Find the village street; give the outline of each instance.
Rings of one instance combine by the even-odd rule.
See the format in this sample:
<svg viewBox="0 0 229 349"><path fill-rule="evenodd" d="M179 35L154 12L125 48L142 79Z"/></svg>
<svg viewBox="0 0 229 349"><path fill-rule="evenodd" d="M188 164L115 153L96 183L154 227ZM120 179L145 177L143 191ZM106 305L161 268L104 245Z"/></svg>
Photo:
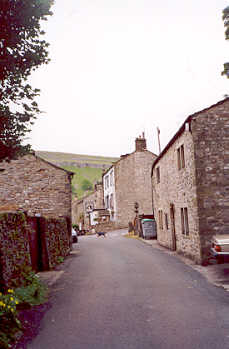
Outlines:
<svg viewBox="0 0 229 349"><path fill-rule="evenodd" d="M74 245L74 251L62 266L62 272L57 280L51 287L50 301L52 306L46 313L42 321L38 335L28 346L29 349L123 349L127 348L136 349L142 348L147 349L192 349L229 348L229 293L224 290L209 283L202 275L175 256L165 253L138 240L123 237L123 231L110 233L107 237L85 236L79 237L79 243Z"/></svg>

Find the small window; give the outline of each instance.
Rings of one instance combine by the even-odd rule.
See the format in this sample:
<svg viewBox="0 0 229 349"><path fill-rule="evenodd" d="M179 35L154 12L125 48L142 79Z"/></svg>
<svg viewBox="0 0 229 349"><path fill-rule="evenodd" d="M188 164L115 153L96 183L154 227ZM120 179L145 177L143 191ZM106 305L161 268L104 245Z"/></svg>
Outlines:
<svg viewBox="0 0 229 349"><path fill-rule="evenodd" d="M159 217L159 227L162 231L163 229L163 214L162 210L160 210L158 211Z"/></svg>
<svg viewBox="0 0 229 349"><path fill-rule="evenodd" d="M156 175L157 183L160 183L160 167L157 167L156 170Z"/></svg>
<svg viewBox="0 0 229 349"><path fill-rule="evenodd" d="M169 229L168 220L168 215L166 212L164 216L165 216L165 225L167 231Z"/></svg>
<svg viewBox="0 0 229 349"><path fill-rule="evenodd" d="M114 203L113 194L111 194L110 197L110 208L113 209L114 209Z"/></svg>
<svg viewBox="0 0 229 349"><path fill-rule="evenodd" d="M185 206L185 208L181 208L181 224L182 234L187 235L189 235L189 229L188 214L188 210Z"/></svg>
<svg viewBox="0 0 229 349"><path fill-rule="evenodd" d="M110 185L113 186L113 171L110 175Z"/></svg>
<svg viewBox="0 0 229 349"><path fill-rule="evenodd" d="M107 195L105 201L106 199L105 204L106 202L106 207L104 208L108 209L109 207L109 195Z"/></svg>
<svg viewBox="0 0 229 349"><path fill-rule="evenodd" d="M181 145L177 150L177 156L178 170L182 170L180 169L185 168L185 162L184 149L184 145Z"/></svg>

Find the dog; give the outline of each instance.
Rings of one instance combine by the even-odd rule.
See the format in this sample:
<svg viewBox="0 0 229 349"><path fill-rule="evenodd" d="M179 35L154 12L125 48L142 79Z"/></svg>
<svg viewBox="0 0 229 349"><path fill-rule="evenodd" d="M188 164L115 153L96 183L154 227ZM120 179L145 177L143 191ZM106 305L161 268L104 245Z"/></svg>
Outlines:
<svg viewBox="0 0 229 349"><path fill-rule="evenodd" d="M99 237L102 236L106 237L106 233L104 232L97 232L97 236Z"/></svg>

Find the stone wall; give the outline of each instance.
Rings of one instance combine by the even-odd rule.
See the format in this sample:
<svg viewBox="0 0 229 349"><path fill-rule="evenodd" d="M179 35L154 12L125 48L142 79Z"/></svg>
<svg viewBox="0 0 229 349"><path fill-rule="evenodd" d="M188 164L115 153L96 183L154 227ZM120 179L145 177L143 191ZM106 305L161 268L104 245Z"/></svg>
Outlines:
<svg viewBox="0 0 229 349"><path fill-rule="evenodd" d="M48 270L52 269L59 263L60 257L65 257L69 254L70 250L70 240L67 222L65 218L60 218L57 220L52 218L46 219L42 217L39 220L39 228L41 233L42 251L42 270Z"/></svg>
<svg viewBox="0 0 229 349"><path fill-rule="evenodd" d="M152 204L151 170L153 162L156 158L156 155L148 151L141 148L141 151L136 151L123 158L114 164L115 172L115 183L116 205L116 219L115 223L117 228L124 228L128 227L128 222L133 221L135 217L134 208L134 203L138 201L139 207L139 214L152 214L153 209Z"/></svg>
<svg viewBox="0 0 229 349"><path fill-rule="evenodd" d="M197 204L196 179L196 175L194 163L194 147L192 135L189 131L185 131L176 140L156 165L153 170L152 182L153 192L154 213L157 224L157 239L160 244L173 250L174 244L172 230L172 222L170 214L172 204L174 208L175 234L175 247L178 253L184 254L199 263L201 262L199 232L199 226ZM189 235L182 234L181 217L181 208L186 207L188 210ZM178 169L177 150L181 145L184 145L185 164L185 168ZM163 227L159 225L159 211L162 212ZM160 181L158 184L157 175L158 168L160 172ZM167 215L168 221L168 229L166 228L165 215Z"/></svg>
<svg viewBox="0 0 229 349"><path fill-rule="evenodd" d="M215 234L219 234L228 233L229 229L229 203L228 199L229 191L229 101L228 99L219 103L211 108L207 109L193 118L191 127L195 146L194 146L196 170L199 223L202 253L202 258L205 259L209 253L211 236Z"/></svg>
<svg viewBox="0 0 229 349"><path fill-rule="evenodd" d="M22 274L24 270L25 266L31 266L31 262L30 255L28 233L26 222L26 214L22 212L18 213L12 212L2 212L0 215L0 286L5 287L3 286L10 287L14 286L14 282L20 284L20 282L23 278Z"/></svg>
<svg viewBox="0 0 229 349"><path fill-rule="evenodd" d="M49 219L42 217L30 217L24 212L0 212L0 287L9 287L20 286L23 280L23 274L27 267L31 267L35 272L41 270L49 270L55 267L60 261L60 257L65 257L70 251L69 223L67 218Z"/></svg>
<svg viewBox="0 0 229 349"><path fill-rule="evenodd" d="M95 232L108 232L116 229L114 228L116 227L114 223L115 222L103 222L105 223L100 223L96 224L93 228L95 229Z"/></svg>
<svg viewBox="0 0 229 349"><path fill-rule="evenodd" d="M153 199L158 231L158 240L161 244L170 248L174 247L171 219L170 214L171 205L174 205L175 231L176 248L178 252L188 256L200 264L204 262L208 259L210 251L210 242L212 235L219 234L228 233L229 227L229 206L228 202L229 182L229 100L227 99L218 103L211 107L190 116L170 142L158 160L153 168L152 186L153 188ZM188 215L189 235L182 233L181 215L181 209L186 207L188 211ZM185 167L178 170L177 151L183 144L184 148ZM160 223L159 211L163 213L163 230ZM165 214L167 214L169 222L169 226L166 230L165 221ZM158 183L157 176L158 167L160 170L160 183Z"/></svg>
<svg viewBox="0 0 229 349"><path fill-rule="evenodd" d="M0 206L13 205L17 208L27 211L29 215L39 214L43 216L50 217L67 216L71 217L71 181L70 172L66 171L51 164L33 155L27 155L17 160L13 160L9 163L5 162L0 162L0 185L1 191L0 202Z"/></svg>

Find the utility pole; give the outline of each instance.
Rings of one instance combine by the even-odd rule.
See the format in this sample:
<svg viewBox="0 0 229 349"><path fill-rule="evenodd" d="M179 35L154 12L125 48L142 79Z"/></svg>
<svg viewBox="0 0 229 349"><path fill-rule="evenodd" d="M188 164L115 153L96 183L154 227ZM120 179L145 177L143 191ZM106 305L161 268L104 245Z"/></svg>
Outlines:
<svg viewBox="0 0 229 349"><path fill-rule="evenodd" d="M161 153L161 149L160 140L160 130L157 126L158 141L159 151L159 155Z"/></svg>

